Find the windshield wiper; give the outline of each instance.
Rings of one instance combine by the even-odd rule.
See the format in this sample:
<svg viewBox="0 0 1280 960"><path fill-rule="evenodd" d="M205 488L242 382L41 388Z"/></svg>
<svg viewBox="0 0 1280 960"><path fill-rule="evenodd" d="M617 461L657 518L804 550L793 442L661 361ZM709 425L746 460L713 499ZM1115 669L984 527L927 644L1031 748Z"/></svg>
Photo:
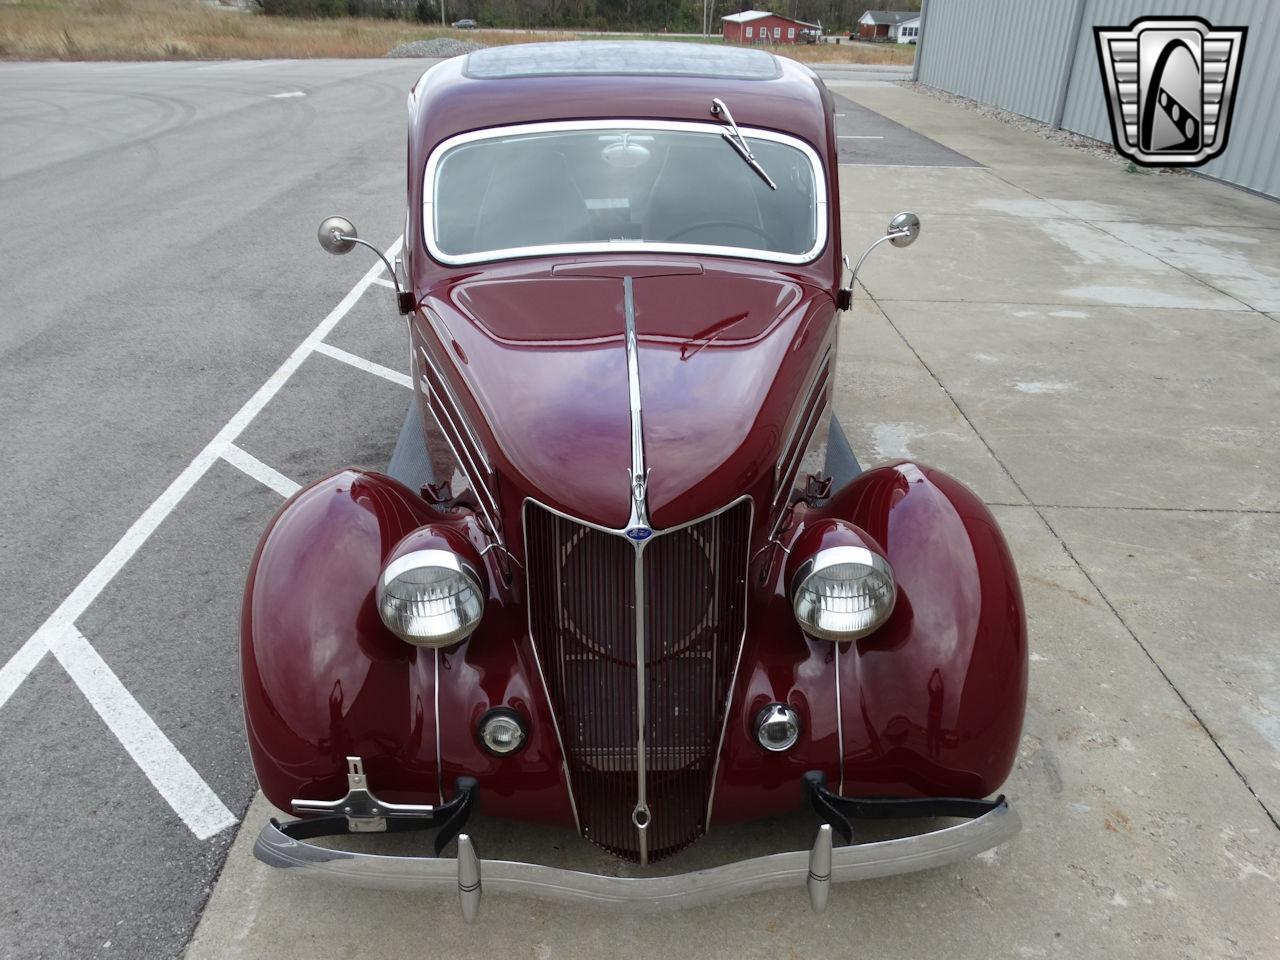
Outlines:
<svg viewBox="0 0 1280 960"><path fill-rule="evenodd" d="M731 144L743 159L760 177L772 190L777 190L776 185L752 153L725 103L719 98L713 98L711 112L715 116L722 117L732 130L723 132L724 139Z"/></svg>

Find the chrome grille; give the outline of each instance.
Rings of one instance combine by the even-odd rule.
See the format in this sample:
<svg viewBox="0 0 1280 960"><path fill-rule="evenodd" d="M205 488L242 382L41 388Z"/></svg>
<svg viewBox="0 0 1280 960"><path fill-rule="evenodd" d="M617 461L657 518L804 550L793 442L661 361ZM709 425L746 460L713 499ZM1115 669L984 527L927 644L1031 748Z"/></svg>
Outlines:
<svg viewBox="0 0 1280 960"><path fill-rule="evenodd" d="M645 746L643 759L637 753L636 571L637 549L626 537L572 520L531 502L526 505L525 524L531 630L565 747L582 830L587 838L622 858L640 858L639 832L631 819L639 787L639 762L643 760L651 822L647 829L648 860L672 854L704 833L707 803L730 684L745 625L745 581L751 522L751 501L744 500L688 526L654 534L639 553L645 604L644 668Z"/></svg>

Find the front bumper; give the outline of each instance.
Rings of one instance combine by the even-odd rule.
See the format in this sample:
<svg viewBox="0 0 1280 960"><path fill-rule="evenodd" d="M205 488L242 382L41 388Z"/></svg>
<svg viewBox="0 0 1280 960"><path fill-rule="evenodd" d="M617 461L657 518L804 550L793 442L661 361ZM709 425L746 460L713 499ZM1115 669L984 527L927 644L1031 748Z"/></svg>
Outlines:
<svg viewBox="0 0 1280 960"><path fill-rule="evenodd" d="M818 829L813 848L763 856L683 874L654 877L614 877L504 860L480 860L468 834L457 834L458 850L456 857L400 857L344 851L305 842L307 838L348 831L346 818L332 817L329 830L312 821L268 822L257 839L253 853L264 863L351 885L407 891L458 891L465 919L474 919L483 890L591 906L617 912L646 913L694 907L742 895L805 884L814 910L824 910L830 883L875 878L934 868L962 860L1006 842L1021 829L1020 817L1002 796L994 801L945 800L859 800L841 797L826 790L820 775L810 774L805 780L816 809L825 821ZM848 817L900 817L905 816L970 816L967 822L908 837L833 847L833 826L844 837L852 836ZM457 807L451 803L446 823L433 824L424 816L424 828L443 827L436 846L439 850L460 825ZM474 786L458 797L469 808Z"/></svg>

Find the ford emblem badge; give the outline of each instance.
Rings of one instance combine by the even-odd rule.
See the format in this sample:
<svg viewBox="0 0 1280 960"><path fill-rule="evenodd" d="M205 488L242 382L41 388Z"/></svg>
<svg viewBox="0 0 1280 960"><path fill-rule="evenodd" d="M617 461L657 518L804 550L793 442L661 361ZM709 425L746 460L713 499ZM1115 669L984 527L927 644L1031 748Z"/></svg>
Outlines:
<svg viewBox="0 0 1280 960"><path fill-rule="evenodd" d="M653 532L649 527L642 526L628 528L625 532L626 536L636 542L641 542L651 537Z"/></svg>

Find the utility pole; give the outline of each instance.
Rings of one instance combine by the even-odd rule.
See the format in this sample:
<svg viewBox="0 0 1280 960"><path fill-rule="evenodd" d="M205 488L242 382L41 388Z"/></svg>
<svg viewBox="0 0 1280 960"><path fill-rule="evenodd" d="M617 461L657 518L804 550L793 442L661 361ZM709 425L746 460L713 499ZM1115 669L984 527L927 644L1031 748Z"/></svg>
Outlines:
<svg viewBox="0 0 1280 960"><path fill-rule="evenodd" d="M445 0L440 0L441 22L441 26L443 27L447 26L446 15Z"/></svg>

